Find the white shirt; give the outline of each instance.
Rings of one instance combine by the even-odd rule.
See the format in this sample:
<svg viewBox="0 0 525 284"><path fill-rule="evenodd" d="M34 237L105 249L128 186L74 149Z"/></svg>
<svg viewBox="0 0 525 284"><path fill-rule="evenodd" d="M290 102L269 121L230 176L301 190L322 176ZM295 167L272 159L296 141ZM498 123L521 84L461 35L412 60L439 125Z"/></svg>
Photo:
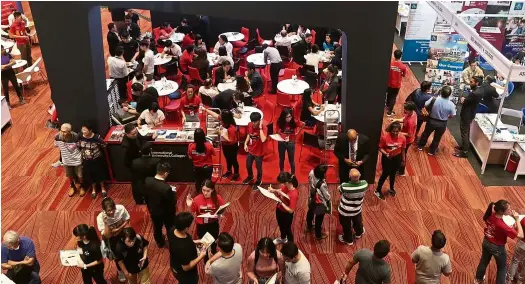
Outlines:
<svg viewBox="0 0 525 284"><path fill-rule="evenodd" d="M8 17L8 23L10 27L14 22L15 18L14 16L14 13L11 13ZM29 21L27 17L23 14L21 14L22 19L26 22L26 26L29 22Z"/></svg>
<svg viewBox="0 0 525 284"><path fill-rule="evenodd" d="M108 64L109 74L111 78L123 78L127 76L129 72L125 60L122 59L117 57L112 56L108 58L107 62Z"/></svg>
<svg viewBox="0 0 525 284"><path fill-rule="evenodd" d="M115 207L115 211L113 217L108 217L108 227L113 230L121 226L122 224L130 219L130 215L126 209L123 205L117 204ZM107 214L103 211L98 214L98 215L96 219L98 229L103 235L105 226L104 223L104 217Z"/></svg>
<svg viewBox="0 0 525 284"><path fill-rule="evenodd" d="M173 43L173 46L169 48L167 47L165 47L163 51L165 53L163 54L168 54L174 56L180 57L182 55L182 51L179 45L175 43Z"/></svg>
<svg viewBox="0 0 525 284"><path fill-rule="evenodd" d="M290 262L285 262L286 268L284 279L284 284L310 284L310 277L311 271L310 264L308 260L303 253L299 250L300 259L296 263Z"/></svg>
<svg viewBox="0 0 525 284"><path fill-rule="evenodd" d="M153 74L154 72L154 55L152 50L148 49L145 53L143 61L145 68L146 66L146 70L145 74Z"/></svg>
<svg viewBox="0 0 525 284"><path fill-rule="evenodd" d="M232 58L233 58L233 47L231 43L229 42L228 42L223 45L226 47L227 54ZM218 54L219 49L221 46L220 42L218 41L214 47L214 53Z"/></svg>
<svg viewBox="0 0 525 284"><path fill-rule="evenodd" d="M284 37L281 36L280 40L278 41L276 41L275 46L285 46L289 48L290 50L291 46L291 40L288 36Z"/></svg>
<svg viewBox="0 0 525 284"><path fill-rule="evenodd" d="M140 120L144 119L147 125L150 126L156 126L162 124L162 123L165 119L165 115L164 114L161 110L156 110L158 111L154 114L150 114L152 113L147 109L143 111L139 117L139 121Z"/></svg>
<svg viewBox="0 0 525 284"><path fill-rule="evenodd" d="M319 74L318 73L318 68L320 60L320 55L315 53L308 53L305 57L306 61L306 65L310 65L314 67L315 69L315 73Z"/></svg>

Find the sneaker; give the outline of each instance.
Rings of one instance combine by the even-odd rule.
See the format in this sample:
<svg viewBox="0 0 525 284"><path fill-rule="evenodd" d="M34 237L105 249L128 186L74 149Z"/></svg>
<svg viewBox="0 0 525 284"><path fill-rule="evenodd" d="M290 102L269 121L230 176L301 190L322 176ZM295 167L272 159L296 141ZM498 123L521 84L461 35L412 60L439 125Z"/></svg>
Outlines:
<svg viewBox="0 0 525 284"><path fill-rule="evenodd" d="M455 146L454 149L460 151L463 149L461 146Z"/></svg>
<svg viewBox="0 0 525 284"><path fill-rule="evenodd" d="M351 246L355 243L352 242L347 242L343 239L343 235L339 235L338 237L338 241L346 245Z"/></svg>
<svg viewBox="0 0 525 284"><path fill-rule="evenodd" d="M242 183L246 185L250 183L254 180L253 176L250 177L249 175L246 179L244 179Z"/></svg>
<svg viewBox="0 0 525 284"><path fill-rule="evenodd" d="M68 192L68 196L71 197L76 193L76 189L73 185L72 187L70 187Z"/></svg>
<svg viewBox="0 0 525 284"><path fill-rule="evenodd" d="M385 200L385 198L383 194L381 193L383 192L376 191L373 193L377 196L376 197L382 200Z"/></svg>
<svg viewBox="0 0 525 284"><path fill-rule="evenodd" d="M402 177L406 176L406 173L404 172L398 172L399 177L400 176L404 176Z"/></svg>
<svg viewBox="0 0 525 284"><path fill-rule="evenodd" d="M328 235L324 233L319 237L315 237L317 238L315 239L319 241L324 239L328 237Z"/></svg>
<svg viewBox="0 0 525 284"><path fill-rule="evenodd" d="M231 181L238 181L240 179L240 175L238 174L233 174L232 178L231 176Z"/></svg>
<svg viewBox="0 0 525 284"><path fill-rule="evenodd" d="M418 151L423 151L423 147L421 146L417 146Z"/></svg>
<svg viewBox="0 0 525 284"><path fill-rule="evenodd" d="M118 276L118 280L123 283L124 282L128 281L127 280L125 274L121 271L117 271Z"/></svg>
<svg viewBox="0 0 525 284"><path fill-rule="evenodd" d="M428 152L427 154L430 156L434 156L435 154L435 152Z"/></svg>
<svg viewBox="0 0 525 284"><path fill-rule="evenodd" d="M24 98L21 98L19 101L19 105L23 105L27 103L26 102Z"/></svg>
<svg viewBox="0 0 525 284"><path fill-rule="evenodd" d="M390 191L389 189L389 194L393 197L395 197L396 193L395 189L391 189Z"/></svg>
<svg viewBox="0 0 525 284"><path fill-rule="evenodd" d="M355 237L356 239L360 239L365 233L365 229L363 226L363 233L360 235L356 235Z"/></svg>
<svg viewBox="0 0 525 284"><path fill-rule="evenodd" d="M253 186L252 189L254 190L258 190L258 187L261 186L262 182L263 181L256 181Z"/></svg>
<svg viewBox="0 0 525 284"><path fill-rule="evenodd" d="M232 174L232 172L230 171L228 171L222 175L222 178L226 179L227 178L231 176Z"/></svg>
<svg viewBox="0 0 525 284"><path fill-rule="evenodd" d="M81 197L85 196L86 192L86 190L85 189L81 187L79 191L80 197Z"/></svg>
<svg viewBox="0 0 525 284"><path fill-rule="evenodd" d="M63 166L63 163L61 161L57 161L54 163L50 165L54 168L56 168L62 166Z"/></svg>
<svg viewBox="0 0 525 284"><path fill-rule="evenodd" d="M459 158L466 158L468 157L467 153L466 153L462 151L459 151L452 154L452 155Z"/></svg>

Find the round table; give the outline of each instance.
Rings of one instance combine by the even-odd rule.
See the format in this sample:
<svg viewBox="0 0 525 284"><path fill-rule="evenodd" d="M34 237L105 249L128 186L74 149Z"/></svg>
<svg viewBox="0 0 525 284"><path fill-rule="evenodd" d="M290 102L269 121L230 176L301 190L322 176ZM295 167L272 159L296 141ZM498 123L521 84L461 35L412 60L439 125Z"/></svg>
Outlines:
<svg viewBox="0 0 525 284"><path fill-rule="evenodd" d="M317 53L320 62L331 62L331 58L333 57L331 54L324 51L320 51ZM304 55L305 59L307 58L307 55Z"/></svg>
<svg viewBox="0 0 525 284"><path fill-rule="evenodd" d="M8 32L7 32L2 29L0 29L0 35L4 36L8 36L9 35Z"/></svg>
<svg viewBox="0 0 525 284"><path fill-rule="evenodd" d="M177 42L182 42L185 35L182 33L175 33L168 39L171 40L172 42L179 43Z"/></svg>
<svg viewBox="0 0 525 284"><path fill-rule="evenodd" d="M0 28L3 29L7 29L11 26L7 25L0 25Z"/></svg>
<svg viewBox="0 0 525 284"><path fill-rule="evenodd" d="M12 48L15 44L15 42L11 40L8 40L0 39L0 43L4 48L8 49Z"/></svg>
<svg viewBox="0 0 525 284"><path fill-rule="evenodd" d="M293 44L294 44L300 41L301 41L301 37L298 35L289 35L287 36L290 40L292 45ZM284 39L283 38L280 33L274 37L274 41L276 42L280 42Z"/></svg>
<svg viewBox="0 0 525 284"><path fill-rule="evenodd" d="M229 42L231 42L240 41L244 39L244 34L237 32L226 32L221 34L221 35L225 35L227 38Z"/></svg>
<svg viewBox="0 0 525 284"><path fill-rule="evenodd" d="M219 57L217 54L213 53L207 53L207 60L209 61L209 65L211 66L215 66L219 63L217 62Z"/></svg>
<svg viewBox="0 0 525 284"><path fill-rule="evenodd" d="M241 114L241 118L234 118L237 126L247 126L251 121L250 122L250 117L251 113L257 112L261 114L261 122L263 117L263 112L257 108L255 107L248 106L244 106L242 116Z"/></svg>
<svg viewBox="0 0 525 284"><path fill-rule="evenodd" d="M27 61L25 60L19 59L21 60L15 60L16 63L13 65L12 66L13 69L21 68L22 67L26 65L27 65Z"/></svg>
<svg viewBox="0 0 525 284"><path fill-rule="evenodd" d="M253 63L257 66L266 66L266 64L264 61L264 57L263 53L254 53L256 54L252 54L247 57L246 60L249 63Z"/></svg>
<svg viewBox="0 0 525 284"><path fill-rule="evenodd" d="M157 80L159 81L156 81L152 84L150 86L155 88L159 94L160 97L166 96L173 93L177 91L179 86L178 86L177 82L171 80L167 80L164 82L161 80Z"/></svg>
<svg viewBox="0 0 525 284"><path fill-rule="evenodd" d="M162 65L167 63L171 61L172 57L171 56L167 56L161 57L161 54L158 54L154 56L154 65Z"/></svg>
<svg viewBox="0 0 525 284"><path fill-rule="evenodd" d="M233 82L225 83L219 83L217 87L220 92L222 92L226 90L236 90L236 81L231 81Z"/></svg>
<svg viewBox="0 0 525 284"><path fill-rule="evenodd" d="M288 79L280 81L277 85L277 88L280 92L291 95L296 95L303 94L305 89L309 89L310 88L309 84L305 81L297 79L298 80L289 79Z"/></svg>
<svg viewBox="0 0 525 284"><path fill-rule="evenodd" d="M317 120L324 123L325 121L325 112L327 112L328 110L327 117L330 119L335 119L338 115L339 117L338 121L341 122L342 117L341 112L341 105L329 104L325 104L325 110L324 110L320 113L318 115L314 116L313 117ZM335 110L339 111L340 112L335 112Z"/></svg>

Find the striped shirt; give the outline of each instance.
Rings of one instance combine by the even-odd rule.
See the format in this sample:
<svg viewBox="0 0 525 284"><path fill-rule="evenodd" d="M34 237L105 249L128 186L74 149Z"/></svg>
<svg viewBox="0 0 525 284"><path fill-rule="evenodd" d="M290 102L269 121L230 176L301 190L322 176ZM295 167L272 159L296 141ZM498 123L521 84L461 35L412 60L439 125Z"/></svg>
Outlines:
<svg viewBox="0 0 525 284"><path fill-rule="evenodd" d="M339 191L341 194L341 200L338 209L339 214L345 216L349 217L359 215L362 211L362 205L364 197L368 187L368 183L364 180L361 180L356 183L351 182L347 183L344 183L339 186Z"/></svg>
<svg viewBox="0 0 525 284"><path fill-rule="evenodd" d="M59 149L61 153L61 157L62 161L65 166L78 166L82 164L82 158L80 150L78 146L78 136L75 132L71 131L70 135L67 140L60 132L55 137L55 144Z"/></svg>

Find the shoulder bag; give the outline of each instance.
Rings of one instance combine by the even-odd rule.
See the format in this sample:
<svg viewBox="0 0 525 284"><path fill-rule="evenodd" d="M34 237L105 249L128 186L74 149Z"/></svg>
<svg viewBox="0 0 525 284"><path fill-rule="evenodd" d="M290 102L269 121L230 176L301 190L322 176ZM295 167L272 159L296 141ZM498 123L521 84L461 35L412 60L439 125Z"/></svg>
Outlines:
<svg viewBox="0 0 525 284"><path fill-rule="evenodd" d="M433 107L436 100L436 97L433 97L429 105L422 108L421 113L421 115L428 118L429 117Z"/></svg>

